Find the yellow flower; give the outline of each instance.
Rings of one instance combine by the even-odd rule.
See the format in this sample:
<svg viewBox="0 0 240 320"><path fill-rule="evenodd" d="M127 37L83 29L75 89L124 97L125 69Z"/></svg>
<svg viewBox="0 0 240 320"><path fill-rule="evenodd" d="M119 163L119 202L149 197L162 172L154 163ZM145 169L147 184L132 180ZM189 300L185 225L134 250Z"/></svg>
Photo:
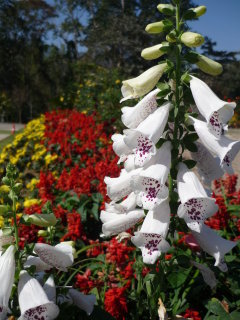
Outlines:
<svg viewBox="0 0 240 320"><path fill-rule="evenodd" d="M9 193L10 189L9 186L5 185L1 185L3 186L0 186L0 193Z"/></svg>
<svg viewBox="0 0 240 320"><path fill-rule="evenodd" d="M0 217L0 227L1 229L4 225L4 219L1 215Z"/></svg>
<svg viewBox="0 0 240 320"><path fill-rule="evenodd" d="M60 102L63 102L64 101L64 97L61 96L60 98Z"/></svg>
<svg viewBox="0 0 240 320"><path fill-rule="evenodd" d="M27 199L23 202L25 203L23 204L25 208L27 208L31 206L36 204L40 204L41 201L37 199Z"/></svg>
<svg viewBox="0 0 240 320"><path fill-rule="evenodd" d="M115 82L115 84L117 84L121 83L121 80L117 79Z"/></svg>

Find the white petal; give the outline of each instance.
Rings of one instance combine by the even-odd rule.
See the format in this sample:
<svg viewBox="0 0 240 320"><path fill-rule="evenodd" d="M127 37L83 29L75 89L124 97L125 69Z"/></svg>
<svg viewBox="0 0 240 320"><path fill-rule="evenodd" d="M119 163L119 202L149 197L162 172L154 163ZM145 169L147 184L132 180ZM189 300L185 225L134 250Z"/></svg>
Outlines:
<svg viewBox="0 0 240 320"><path fill-rule="evenodd" d="M15 251L15 247L12 245L8 247L8 249L1 255L0 260L0 312L0 319L5 319L6 311L7 313L8 304L12 288L14 282L15 268L15 259L14 255Z"/></svg>
<svg viewBox="0 0 240 320"><path fill-rule="evenodd" d="M113 134L111 138L113 142L113 146L112 146L115 153L120 157L121 157L121 161L124 161L125 157L129 154L131 153L131 151L128 147L124 142L124 136L120 134Z"/></svg>
<svg viewBox="0 0 240 320"><path fill-rule="evenodd" d="M144 221L141 229L139 232L135 232L135 236L131 239L134 244L141 249L143 258L143 262L149 264L154 264L158 258L161 254L161 252L166 252L170 247L168 243L164 238L166 237L168 231L170 219L170 210L169 206L168 201L164 201L158 208L157 210L153 211L149 211Z"/></svg>
<svg viewBox="0 0 240 320"><path fill-rule="evenodd" d="M50 302L47 296L42 287L37 280L32 277L25 271L21 271L20 276L18 287L18 297L21 314L19 320L24 320L45 319L52 320L57 318L59 311L58 307L54 303Z"/></svg>
<svg viewBox="0 0 240 320"><path fill-rule="evenodd" d="M130 211L131 211L136 208L136 195L133 191L126 199L119 203L111 202L110 205L115 209L114 212L117 213L126 213ZM109 211L108 209L107 211Z"/></svg>
<svg viewBox="0 0 240 320"><path fill-rule="evenodd" d="M156 98L157 94L161 91L158 89L156 89L152 91L147 95L134 107L125 107L121 109L123 114L122 115L122 121L125 126L132 129L136 128L140 123L144 120L152 113L156 110L157 106L157 102Z"/></svg>
<svg viewBox="0 0 240 320"><path fill-rule="evenodd" d="M72 247L69 245L65 244L61 244L54 247L47 244L41 243L36 243L34 247L34 251L40 258L43 261L47 264L58 269L66 272L68 267L72 265L74 260L73 258Z"/></svg>
<svg viewBox="0 0 240 320"><path fill-rule="evenodd" d="M126 157L126 161L124 163L124 169L128 172L132 171L133 170L137 169L137 166L135 164L135 154L131 154Z"/></svg>
<svg viewBox="0 0 240 320"><path fill-rule="evenodd" d="M133 98L138 98L146 94L154 88L165 70L168 64L164 63L152 67L144 72L140 75L138 77L123 81L123 84L121 89L123 97L124 97L120 102Z"/></svg>
<svg viewBox="0 0 240 320"><path fill-rule="evenodd" d="M218 266L219 269L224 272L227 271L227 266L224 261L224 255L230 251L237 243L232 241L226 240L221 237L214 231L210 228L205 225L203 225L203 226L200 233L192 231L192 233L197 242L202 249L210 255L214 257L216 261L214 266Z"/></svg>
<svg viewBox="0 0 240 320"><path fill-rule="evenodd" d="M137 209L139 210L132 211L126 214L115 214L115 218L113 220L112 217L106 222L105 222L102 227L102 231L105 236L110 236L116 234L118 234L132 227L144 217L144 212L145 211ZM106 215L104 220L106 221L107 219Z"/></svg>
<svg viewBox="0 0 240 320"><path fill-rule="evenodd" d="M232 117L234 113L233 109L236 107L236 103L234 102L229 103L218 98L213 91L209 88L207 84L197 78L192 76L190 83L190 87L196 104L199 110L203 117L207 120L210 131L218 138L220 138L224 126Z"/></svg>
<svg viewBox="0 0 240 320"><path fill-rule="evenodd" d="M50 275L46 282L45 283L43 287L44 290L49 300L50 301L54 303L56 303L56 288L54 280L53 275Z"/></svg>
<svg viewBox="0 0 240 320"><path fill-rule="evenodd" d="M95 295L85 295L82 293L74 289L70 289L69 292L69 294L72 299L74 304L78 307L83 310L89 315L91 314L94 308L94 304L96 303L96 299Z"/></svg>
<svg viewBox="0 0 240 320"><path fill-rule="evenodd" d="M205 265L198 263L194 261L191 261L192 265L193 265L200 270L201 273L206 284L210 286L211 288L212 289L216 287L217 283L217 281L214 273L210 268Z"/></svg>
<svg viewBox="0 0 240 320"><path fill-rule="evenodd" d="M207 149L204 145L198 142L196 142L197 148L198 146L198 151L196 152L192 152L191 155L192 159L197 162L197 168L200 175L206 185L211 186L211 182L216 179L222 177L224 173L220 166L220 160L218 157L214 157Z"/></svg>
<svg viewBox="0 0 240 320"><path fill-rule="evenodd" d="M233 173L233 170L231 166L231 163L237 154L240 148L240 141L235 141L223 136L222 135L220 139L218 139L209 131L206 123L189 116L189 117L193 122L196 131L204 146L220 158L221 161L220 164L223 170L231 174Z"/></svg>
<svg viewBox="0 0 240 320"><path fill-rule="evenodd" d="M107 185L107 194L110 198L111 199L115 201L119 201L120 200L132 192L131 186L130 181L131 183L131 177L134 175L138 174L141 170L142 169L137 169L127 173L123 172L120 176L121 177L115 178L105 177L104 181Z"/></svg>
<svg viewBox="0 0 240 320"><path fill-rule="evenodd" d="M28 268L32 266L36 266L36 272L40 272L49 270L53 267L43 262L39 257L33 256L28 256L26 262L24 264L24 268Z"/></svg>

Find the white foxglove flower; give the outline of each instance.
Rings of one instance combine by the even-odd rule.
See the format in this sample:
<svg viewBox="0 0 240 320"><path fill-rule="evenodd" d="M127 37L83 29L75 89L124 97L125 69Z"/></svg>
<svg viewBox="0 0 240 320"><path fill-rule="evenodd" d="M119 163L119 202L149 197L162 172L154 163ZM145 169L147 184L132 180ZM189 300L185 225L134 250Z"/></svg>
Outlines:
<svg viewBox="0 0 240 320"><path fill-rule="evenodd" d="M232 248L238 243L224 239L218 235L215 231L205 225L203 225L200 233L198 232L192 231L192 233L197 242L202 249L210 255L214 257L215 259L215 263L214 265L218 267L221 271L225 272L228 270L227 267L226 263L224 262L224 258L225 254L232 250Z"/></svg>
<svg viewBox="0 0 240 320"><path fill-rule="evenodd" d="M32 277L25 271L21 271L20 276L18 287L18 296L21 313L19 320L45 319L51 320L56 319L59 313L59 309L56 304L50 301L47 296L44 290L38 281Z"/></svg>
<svg viewBox="0 0 240 320"><path fill-rule="evenodd" d="M119 203L116 203L113 201L108 204L107 202L105 205L105 211L115 213L126 213L136 208L136 196L134 192L132 192L126 199Z"/></svg>
<svg viewBox="0 0 240 320"><path fill-rule="evenodd" d="M135 155L133 154L131 154L127 156L125 161L124 164L124 169L128 172L129 172L138 168L135 164Z"/></svg>
<svg viewBox="0 0 240 320"><path fill-rule="evenodd" d="M209 131L218 138L220 138L222 134L224 126L232 117L234 113L233 109L237 106L235 102L227 102L222 100L218 98L215 94L208 86L208 85L201 80L195 77L191 76L190 85L191 91L197 107L202 116L207 120Z"/></svg>
<svg viewBox="0 0 240 320"><path fill-rule="evenodd" d="M195 118L189 116L193 123L196 131L201 141L207 149L214 153L216 155L220 158L220 165L223 170L230 174L233 174L233 170L231 164L231 163L240 149L240 141L235 141L228 138L223 135L220 139L217 139L208 129L207 123L206 123Z"/></svg>
<svg viewBox="0 0 240 320"><path fill-rule="evenodd" d="M122 91L123 99L119 102L122 102L129 99L138 98L146 94L152 90L156 85L167 67L167 63L163 63L152 67L144 72L140 75L138 77L123 81L122 83L123 83L121 90Z"/></svg>
<svg viewBox="0 0 240 320"><path fill-rule="evenodd" d="M139 209L137 209L124 214L119 213L121 214L107 212L102 210L101 213L100 218L102 222L103 222L102 231L105 236L109 236L118 234L132 227L144 217L144 211Z"/></svg>
<svg viewBox="0 0 240 320"><path fill-rule="evenodd" d="M131 240L133 244L141 249L143 258L143 262L149 264L154 264L158 258L161 254L161 252L166 252L170 247L168 243L165 239L168 231L170 219L170 210L168 201L164 201L157 209L153 211L149 211L143 223L140 231L135 233Z"/></svg>
<svg viewBox="0 0 240 320"><path fill-rule="evenodd" d="M141 171L138 175L132 177L131 185L133 190L137 193L141 203L138 202L138 205L142 205L144 209L151 210L155 208L163 201L168 197L168 189L165 184L170 170L171 160L171 142L165 142L159 150L158 156L150 161L154 163L156 159L158 163L151 165L145 169Z"/></svg>
<svg viewBox="0 0 240 320"><path fill-rule="evenodd" d="M60 270L63 271L67 272L67 268L71 266L72 265L74 260L73 257L73 249L70 245L63 243L61 243L55 246L56 247L47 244L41 243L36 243L34 247L34 252L39 256L41 260L47 264Z"/></svg>
<svg viewBox="0 0 240 320"><path fill-rule="evenodd" d="M114 151L120 158L118 162L119 163L126 160L127 156L131 153L132 153L131 149L125 144L124 140L124 136L120 134L113 134L111 138L113 142L113 146L112 146Z"/></svg>
<svg viewBox="0 0 240 320"><path fill-rule="evenodd" d="M91 314L94 308L94 304L96 303L96 299L95 295L91 294L92 295L86 295L74 289L70 289L68 293L72 300L75 305L79 308L83 310L89 315Z"/></svg>
<svg viewBox="0 0 240 320"><path fill-rule="evenodd" d="M118 201L128 195L133 191L131 185L131 179L133 175L137 175L143 169L137 169L130 172L127 172L123 169L121 172L120 177L116 178L105 177L104 181L107 185L107 194L110 198L111 200Z"/></svg>
<svg viewBox="0 0 240 320"><path fill-rule="evenodd" d="M192 266L193 265L200 270L201 273L206 284L210 286L211 288L212 289L216 287L217 283L217 281L214 273L210 268L203 264L193 261L191 261Z"/></svg>
<svg viewBox="0 0 240 320"><path fill-rule="evenodd" d="M141 100L136 106L132 107L124 107L121 109L122 113L122 118L121 118L124 125L128 128L133 129L135 128L144 120L157 109L158 104L157 103L157 94L161 91L158 89L156 89L152 91Z"/></svg>
<svg viewBox="0 0 240 320"><path fill-rule="evenodd" d="M35 271L38 272L47 271L51 269L52 267L51 265L47 264L38 257L29 255L31 256L26 257L28 258L27 259L24 264L24 268L28 268L35 265L36 269Z"/></svg>
<svg viewBox="0 0 240 320"><path fill-rule="evenodd" d="M6 318L7 313L8 309L8 304L12 288L14 282L15 268L15 256L14 258L15 249L13 245L12 245L8 247L8 249L1 255L0 260L0 312L0 320L5 320Z"/></svg>
<svg viewBox="0 0 240 320"><path fill-rule="evenodd" d="M50 301L54 303L56 303L56 289L55 282L53 276L54 275L50 275L46 282L45 283L43 287L44 290L49 300Z"/></svg>
<svg viewBox="0 0 240 320"><path fill-rule="evenodd" d="M221 169L220 164L220 160L218 157L214 157L207 149L204 145L198 142L196 142L196 143L198 150L197 152L192 152L191 155L192 159L197 162L197 166L198 172L206 185L211 186L211 182L216 179L218 179L224 175L224 171Z"/></svg>
<svg viewBox="0 0 240 320"><path fill-rule="evenodd" d="M3 249L2 247L8 244L12 244L14 241L14 237L12 237L14 236L4 235L2 230L0 228L0 251L4 250Z"/></svg>
<svg viewBox="0 0 240 320"><path fill-rule="evenodd" d="M135 155L134 161L135 165L141 167L145 165L149 161L153 155L155 155L157 150L155 145L159 140L163 134L166 124L168 120L169 111L171 107L171 103L167 102L160 107L153 113L148 116L136 129L127 129L123 131L125 136L124 141L128 147L132 150Z"/></svg>
<svg viewBox="0 0 240 320"><path fill-rule="evenodd" d="M208 197L206 192L203 187L196 175L192 171L188 170L187 166L180 162L177 178L177 182L178 192L181 203L178 209L177 213L179 217L184 219L190 229L195 231L200 232L204 223L206 219L214 214L218 211L218 207L213 198Z"/></svg>

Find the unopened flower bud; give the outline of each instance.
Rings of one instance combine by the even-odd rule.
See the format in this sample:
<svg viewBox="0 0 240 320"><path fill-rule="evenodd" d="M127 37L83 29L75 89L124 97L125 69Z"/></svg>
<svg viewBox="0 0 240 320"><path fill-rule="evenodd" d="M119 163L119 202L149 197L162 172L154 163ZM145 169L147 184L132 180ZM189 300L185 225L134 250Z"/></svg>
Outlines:
<svg viewBox="0 0 240 320"><path fill-rule="evenodd" d="M192 8L193 11L196 15L196 17L199 17L205 14L207 10L206 6L199 6L195 8Z"/></svg>
<svg viewBox="0 0 240 320"><path fill-rule="evenodd" d="M54 226L55 224L56 226L57 220L54 214L52 213L50 214L33 214L28 216L24 216L25 221L38 226L43 227Z"/></svg>
<svg viewBox="0 0 240 320"><path fill-rule="evenodd" d="M196 64L199 68L201 70L206 73L211 75L216 76L221 74L223 70L223 68L221 64L209 58L202 55L199 55L198 57L198 61Z"/></svg>
<svg viewBox="0 0 240 320"><path fill-rule="evenodd" d="M41 237L47 237L48 236L48 232L45 230L39 230L38 232L38 236Z"/></svg>
<svg viewBox="0 0 240 320"><path fill-rule="evenodd" d="M185 44L186 46L191 47L196 47L201 46L204 42L204 37L201 35L197 33L191 32L186 32L182 34L181 38L181 42Z"/></svg>
<svg viewBox="0 0 240 320"><path fill-rule="evenodd" d="M176 33L173 31L171 32L166 36L166 40L170 43L172 43L176 42Z"/></svg>
<svg viewBox="0 0 240 320"><path fill-rule="evenodd" d="M160 57L165 53L161 51L162 44L159 44L148 48L146 48L143 50L142 50L141 54L142 58L144 58L146 60L152 60L156 59Z"/></svg>
<svg viewBox="0 0 240 320"><path fill-rule="evenodd" d="M171 15L175 14L175 7L169 4L159 4L157 7L158 10L162 13L167 15Z"/></svg>
<svg viewBox="0 0 240 320"><path fill-rule="evenodd" d="M145 29L145 31L151 34L156 34L161 33L164 29L164 25L163 21L158 21L160 22L155 22L147 25Z"/></svg>

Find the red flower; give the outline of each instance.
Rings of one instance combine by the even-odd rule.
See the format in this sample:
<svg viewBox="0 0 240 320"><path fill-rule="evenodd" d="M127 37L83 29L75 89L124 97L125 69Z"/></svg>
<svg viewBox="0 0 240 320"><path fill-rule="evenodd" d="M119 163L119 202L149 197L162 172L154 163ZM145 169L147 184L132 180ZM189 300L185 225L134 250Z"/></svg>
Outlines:
<svg viewBox="0 0 240 320"><path fill-rule="evenodd" d="M83 233L80 214L76 213L69 213L67 216L68 229L68 233L63 236L61 240L61 241L70 240L76 241L77 239L81 239Z"/></svg>
<svg viewBox="0 0 240 320"><path fill-rule="evenodd" d="M111 314L116 320L125 320L125 315L126 315L128 311L127 307L127 303L125 295L125 291L126 289L127 288L124 287L120 288L114 288L107 290L105 294L105 298L104 302L105 310Z"/></svg>
<svg viewBox="0 0 240 320"><path fill-rule="evenodd" d="M135 249L136 248L127 246L127 241L119 243L115 238L114 238L110 240L107 247L106 256L107 261L112 263L116 263L116 264L121 266L123 263L124 265L127 263L125 262L129 260L129 253L135 250Z"/></svg>
<svg viewBox="0 0 240 320"><path fill-rule="evenodd" d="M202 320L202 319L199 314L199 312L192 309L188 309L184 312L186 313L182 316L185 318L189 318L193 320Z"/></svg>

